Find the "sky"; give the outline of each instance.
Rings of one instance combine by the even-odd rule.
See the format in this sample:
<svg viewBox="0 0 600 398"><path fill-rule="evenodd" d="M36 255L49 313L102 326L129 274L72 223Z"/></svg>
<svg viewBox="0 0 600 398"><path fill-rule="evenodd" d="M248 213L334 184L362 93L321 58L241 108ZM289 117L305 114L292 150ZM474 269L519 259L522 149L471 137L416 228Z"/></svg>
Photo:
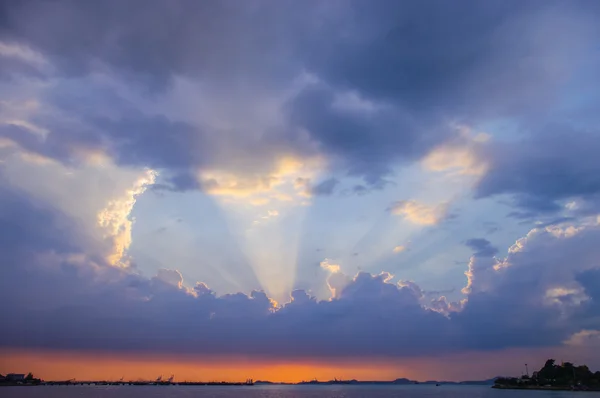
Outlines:
<svg viewBox="0 0 600 398"><path fill-rule="evenodd" d="M524 362L537 369L550 357L600 368L600 358L591 354L600 347L600 90L600 5L589 1L389 1L385 0L277 1L110 0L101 2L7 0L0 3L0 293L4 322L0 322L0 373L33 371L45 378L153 378L160 374L176 374L176 379L264 379L294 381L313 378L414 379L468 379L521 374Z"/></svg>

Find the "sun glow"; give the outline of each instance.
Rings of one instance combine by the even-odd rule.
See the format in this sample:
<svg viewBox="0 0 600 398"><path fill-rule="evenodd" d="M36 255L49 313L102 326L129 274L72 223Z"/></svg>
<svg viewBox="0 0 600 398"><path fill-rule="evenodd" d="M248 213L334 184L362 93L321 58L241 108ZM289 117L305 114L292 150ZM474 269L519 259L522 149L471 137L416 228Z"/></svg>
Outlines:
<svg viewBox="0 0 600 398"><path fill-rule="evenodd" d="M234 237L236 243L255 273L263 290L276 301L287 301L294 286L297 260L303 221L307 210L305 205L310 196L305 185L299 186L297 180L309 182L319 176L325 166L320 158L302 159L290 156L282 156L271 171L261 174L246 175L215 170L202 173L199 179L208 183L206 193L212 196L222 210L226 222Z"/></svg>

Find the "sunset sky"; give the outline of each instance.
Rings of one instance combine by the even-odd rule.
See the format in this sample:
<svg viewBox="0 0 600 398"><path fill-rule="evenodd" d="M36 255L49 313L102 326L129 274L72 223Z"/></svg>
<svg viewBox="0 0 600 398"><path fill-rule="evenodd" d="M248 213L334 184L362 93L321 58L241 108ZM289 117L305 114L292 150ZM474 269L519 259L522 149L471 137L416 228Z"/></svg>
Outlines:
<svg viewBox="0 0 600 398"><path fill-rule="evenodd" d="M247 377L287 381L315 378L415 379L480 379L537 368L549 357L600 367L600 312L600 3L586 0L562 1L235 0L213 1L177 0L38 1L4 0L0 10L0 373L33 371L44 379L147 378L175 374L177 379L243 380Z"/></svg>

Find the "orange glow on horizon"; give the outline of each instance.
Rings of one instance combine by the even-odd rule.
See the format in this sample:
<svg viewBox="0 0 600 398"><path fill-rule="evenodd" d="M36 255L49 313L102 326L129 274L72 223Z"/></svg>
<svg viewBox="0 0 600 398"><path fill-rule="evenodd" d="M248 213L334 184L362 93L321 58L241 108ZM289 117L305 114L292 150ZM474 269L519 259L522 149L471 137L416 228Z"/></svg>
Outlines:
<svg viewBox="0 0 600 398"><path fill-rule="evenodd" d="M317 378L318 380L347 379L370 380L393 380L397 378L407 378L417 380L479 380L501 375L519 375L523 363L528 363L534 367L543 365L545 359L553 357L565 358L597 367L598 358L590 358L570 351L564 351L564 347L531 350L508 350L491 352L465 353L434 357L405 358L396 360L371 358L291 361L258 359L249 357L224 357L212 358L200 355L172 357L155 355L133 355L90 352L15 350L0 349L0 374L32 372L36 376L46 380L65 380L73 378L80 380L133 380L154 380L159 376L168 377L173 373L176 381L244 381L249 378L277 382L295 382Z"/></svg>
<svg viewBox="0 0 600 398"><path fill-rule="evenodd" d="M176 381L243 381L249 378L256 380L266 380L280 382L295 382L314 379L325 380L335 379L390 380L409 374L413 376L417 376L407 368L382 362L366 365L362 363L344 361L327 363L314 361L294 362L255 360L248 358L225 358L215 359L199 357L195 359L190 357L178 358L138 356L126 356L97 353L81 353L50 351L0 351L0 373L18 372L25 373L30 372L46 380L64 380L72 378L79 380L119 380L122 376L126 380L153 380L160 376L167 377L174 373Z"/></svg>

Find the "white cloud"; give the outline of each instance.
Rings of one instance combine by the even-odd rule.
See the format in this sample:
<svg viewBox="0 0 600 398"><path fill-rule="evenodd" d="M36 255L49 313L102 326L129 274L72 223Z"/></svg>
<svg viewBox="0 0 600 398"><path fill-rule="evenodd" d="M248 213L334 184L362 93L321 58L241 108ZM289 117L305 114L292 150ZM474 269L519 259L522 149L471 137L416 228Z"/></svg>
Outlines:
<svg viewBox="0 0 600 398"><path fill-rule="evenodd" d="M95 248L90 254L100 255L113 265L126 266L128 262L124 255L131 242L131 231L133 223L129 216L137 199L155 181L156 173L151 170L138 170L118 167L109 161L93 164L86 164L78 168L65 166L49 158L41 158L42 162L38 161L29 154L18 150L8 157L4 169L5 175L11 183L39 200L53 204L56 208L78 220L83 226L82 232Z"/></svg>
<svg viewBox="0 0 600 398"><path fill-rule="evenodd" d="M16 58L25 62L39 66L46 65L48 62L41 53L37 52L26 46L14 43L0 42L0 57Z"/></svg>
<svg viewBox="0 0 600 398"><path fill-rule="evenodd" d="M324 166L322 159L318 158L310 158L302 159L291 156L283 156L278 159L270 170L260 173L250 173L230 172L223 170L203 170L199 172L199 181L202 185L204 192L218 197L222 197L232 204L250 204L254 206L262 206L275 201L284 204L301 204L305 199L310 197L310 184L311 178L318 175Z"/></svg>
<svg viewBox="0 0 600 398"><path fill-rule="evenodd" d="M406 247L402 245L398 245L393 248L393 252L396 253L400 253L406 250Z"/></svg>
<svg viewBox="0 0 600 398"><path fill-rule="evenodd" d="M463 126L458 126L459 136L452 142L444 144L434 148L422 159L421 163L424 168L430 171L437 172L443 172L450 175L469 176L482 176L487 170L488 166L486 161L479 155L479 150L482 145L489 141L490 135L483 133L473 134L470 128Z"/></svg>
<svg viewBox="0 0 600 398"><path fill-rule="evenodd" d="M320 263L320 267L325 270L332 274L336 273L340 271L340 266L336 264L332 264L329 259L325 259Z"/></svg>
<svg viewBox="0 0 600 398"><path fill-rule="evenodd" d="M600 330L588 330L584 329L571 335L565 342L566 345L576 348L577 347L584 347L588 349L600 349Z"/></svg>
<svg viewBox="0 0 600 398"><path fill-rule="evenodd" d="M98 223L104 232L104 239L111 242L112 251L107 255L107 261L116 266L128 266L128 261L124 257L127 250L131 244L131 231L133 222L130 218L130 214L134 206L139 195L143 194L149 186L155 182L157 173L151 170L147 170L140 178L134 182L133 186L129 189L120 197L110 200L105 207L98 213L97 217Z"/></svg>
<svg viewBox="0 0 600 398"><path fill-rule="evenodd" d="M183 285L183 278L181 274L178 270L159 269L155 278L155 279L168 284L176 287L179 289L181 289Z"/></svg>
<svg viewBox="0 0 600 398"><path fill-rule="evenodd" d="M407 200L405 201L399 201L392 204L391 209L392 214L402 216L407 220L415 224L424 225L433 225L438 223L444 219L448 210L448 203L443 203L431 206L414 200Z"/></svg>

